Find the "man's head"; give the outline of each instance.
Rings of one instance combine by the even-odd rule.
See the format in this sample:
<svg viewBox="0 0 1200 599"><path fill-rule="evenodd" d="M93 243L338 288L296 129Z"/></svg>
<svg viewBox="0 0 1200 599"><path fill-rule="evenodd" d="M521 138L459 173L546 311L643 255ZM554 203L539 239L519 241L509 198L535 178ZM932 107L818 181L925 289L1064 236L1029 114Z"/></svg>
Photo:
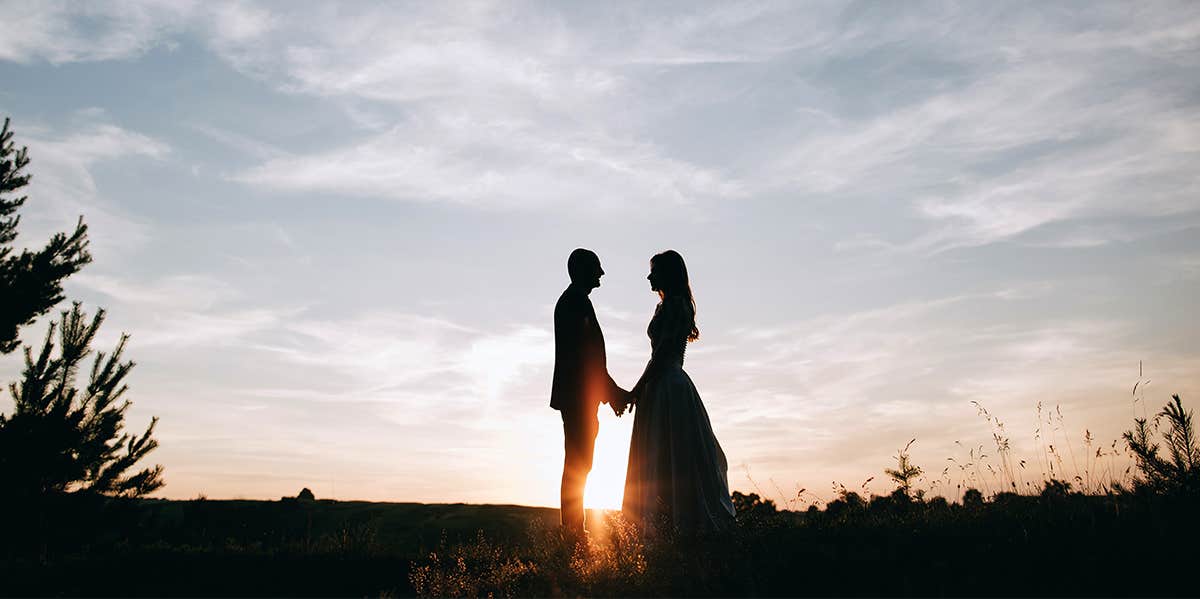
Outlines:
<svg viewBox="0 0 1200 599"><path fill-rule="evenodd" d="M589 290L600 286L600 278L604 273L597 255L592 251L582 248L577 248L570 254L567 264L568 272L572 283Z"/></svg>

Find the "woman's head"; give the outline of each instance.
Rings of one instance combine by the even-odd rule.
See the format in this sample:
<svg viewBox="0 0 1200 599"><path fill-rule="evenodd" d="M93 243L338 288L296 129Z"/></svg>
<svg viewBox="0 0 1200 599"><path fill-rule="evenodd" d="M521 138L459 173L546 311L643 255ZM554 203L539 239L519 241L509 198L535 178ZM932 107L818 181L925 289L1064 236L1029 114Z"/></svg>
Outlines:
<svg viewBox="0 0 1200 599"><path fill-rule="evenodd" d="M676 297L685 298L691 308L691 330L688 336L689 342L698 339L699 332L695 322L695 314L696 310L695 301L691 290L686 266L682 257L679 253L673 250L668 250L651 257L651 269L648 277L652 290L656 291L663 300Z"/></svg>

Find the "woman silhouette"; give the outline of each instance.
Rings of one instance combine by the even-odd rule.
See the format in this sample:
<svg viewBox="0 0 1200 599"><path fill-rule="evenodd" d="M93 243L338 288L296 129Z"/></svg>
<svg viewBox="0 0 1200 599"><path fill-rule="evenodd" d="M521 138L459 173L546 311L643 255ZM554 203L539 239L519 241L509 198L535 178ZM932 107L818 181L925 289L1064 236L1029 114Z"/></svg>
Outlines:
<svg viewBox="0 0 1200 599"><path fill-rule="evenodd" d="M631 391L636 409L631 441L622 510L625 517L646 526L667 524L680 531L691 532L719 530L733 523L735 514L728 488L726 458L712 430L709 418L693 382L682 368L687 342L698 340L699 332L695 322L695 306L684 261L678 252L668 250L652 257L648 279L652 290L658 293L660 301L648 326L652 354L643 374Z"/></svg>

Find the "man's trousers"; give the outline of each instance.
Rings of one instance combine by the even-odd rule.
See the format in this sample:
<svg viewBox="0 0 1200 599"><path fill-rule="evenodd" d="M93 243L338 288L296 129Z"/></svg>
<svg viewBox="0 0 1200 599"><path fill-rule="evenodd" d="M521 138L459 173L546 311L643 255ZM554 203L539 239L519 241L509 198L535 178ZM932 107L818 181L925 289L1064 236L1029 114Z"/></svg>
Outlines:
<svg viewBox="0 0 1200 599"><path fill-rule="evenodd" d="M594 446L598 430L597 406L589 408L561 410L564 430L564 465L561 486L561 522L565 531L571 534L582 535L584 531L584 511L583 500L587 477L592 467Z"/></svg>

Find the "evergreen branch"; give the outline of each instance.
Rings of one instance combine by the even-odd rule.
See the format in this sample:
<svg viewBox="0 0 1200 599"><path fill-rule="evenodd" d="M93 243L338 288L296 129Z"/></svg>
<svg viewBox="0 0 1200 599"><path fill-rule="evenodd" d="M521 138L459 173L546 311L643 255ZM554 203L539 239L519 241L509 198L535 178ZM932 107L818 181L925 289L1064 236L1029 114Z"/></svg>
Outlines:
<svg viewBox="0 0 1200 599"><path fill-rule="evenodd" d="M136 496L158 489L163 485L161 464L126 477L126 472L159 446L152 433L158 418L153 418L143 435L124 433L124 420L131 403L121 399L129 387L123 382L135 363L121 360L128 335L123 335L113 352L96 354L86 388L76 387L77 372L82 361L92 353L91 346L104 319L103 309L89 318L78 302L62 313L61 322L51 322L41 349L35 357L32 347L24 347L25 367L21 380L8 385L18 407L12 418L0 416L0 434L5 452L0 457L0 480L11 481L16 492L23 494L67 491L75 489L113 495Z"/></svg>

